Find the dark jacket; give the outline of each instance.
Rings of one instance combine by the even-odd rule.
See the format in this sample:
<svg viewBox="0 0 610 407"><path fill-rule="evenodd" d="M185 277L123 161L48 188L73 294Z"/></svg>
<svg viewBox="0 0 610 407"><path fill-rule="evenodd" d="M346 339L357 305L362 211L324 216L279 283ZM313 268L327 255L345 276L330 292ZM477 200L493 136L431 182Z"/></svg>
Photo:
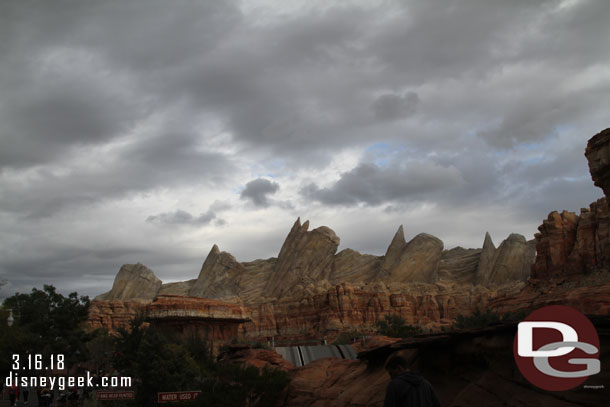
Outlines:
<svg viewBox="0 0 610 407"><path fill-rule="evenodd" d="M384 407L440 407L440 403L436 394L431 384L417 373L411 372L405 372L391 380L387 387Z"/></svg>

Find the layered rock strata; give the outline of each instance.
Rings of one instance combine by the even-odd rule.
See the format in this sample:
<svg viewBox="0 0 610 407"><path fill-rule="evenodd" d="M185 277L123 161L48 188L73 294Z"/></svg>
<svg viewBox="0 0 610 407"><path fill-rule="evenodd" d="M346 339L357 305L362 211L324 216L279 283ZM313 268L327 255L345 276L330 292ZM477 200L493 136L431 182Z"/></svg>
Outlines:
<svg viewBox="0 0 610 407"><path fill-rule="evenodd" d="M531 272L532 279L546 279L562 277L569 278L576 278L580 275L608 269L610 265L610 213L606 197L591 204L589 208L582 208L579 216L571 212L564 211L560 214L556 211L552 212L538 229L539 233L535 234L536 242L537 257Z"/></svg>

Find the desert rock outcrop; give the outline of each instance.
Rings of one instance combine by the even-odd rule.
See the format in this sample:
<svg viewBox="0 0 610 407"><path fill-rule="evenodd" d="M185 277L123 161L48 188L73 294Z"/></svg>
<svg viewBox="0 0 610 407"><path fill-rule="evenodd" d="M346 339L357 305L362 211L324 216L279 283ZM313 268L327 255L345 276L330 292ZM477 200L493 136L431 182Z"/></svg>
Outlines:
<svg viewBox="0 0 610 407"><path fill-rule="evenodd" d="M126 264L122 266L115 278L112 290L95 298L98 300L152 300L162 286L162 281L157 278L153 272L141 263L135 264Z"/></svg>
<svg viewBox="0 0 610 407"><path fill-rule="evenodd" d="M550 213L548 217L538 229L539 233L535 234L537 255L535 263L532 267L531 276L535 279L546 279L562 277L570 279L576 278L580 275L607 269L610 265L610 212L608 208L607 198L603 198L591 204L589 208L582 208L580 216L570 212L564 211L560 214L555 211Z"/></svg>
<svg viewBox="0 0 610 407"><path fill-rule="evenodd" d="M204 263L197 279L189 291L189 295L193 297L221 299L232 299L238 296L239 288L237 278L243 271L243 266L229 253L220 251L217 245L214 244Z"/></svg>
<svg viewBox="0 0 610 407"><path fill-rule="evenodd" d="M421 233L412 239L406 246L400 255L398 260L391 269L389 275L386 280L392 283L421 282L432 283L437 280L438 268L443 247L443 242L439 239L429 234Z"/></svg>
<svg viewBox="0 0 610 407"><path fill-rule="evenodd" d="M297 219L280 250L274 272L265 289L266 295L274 297L280 297L288 294L293 287L299 284L305 284L314 283L319 280L327 279L331 271L333 262L340 240L330 228L323 226L308 232L309 220L301 226L300 219Z"/></svg>

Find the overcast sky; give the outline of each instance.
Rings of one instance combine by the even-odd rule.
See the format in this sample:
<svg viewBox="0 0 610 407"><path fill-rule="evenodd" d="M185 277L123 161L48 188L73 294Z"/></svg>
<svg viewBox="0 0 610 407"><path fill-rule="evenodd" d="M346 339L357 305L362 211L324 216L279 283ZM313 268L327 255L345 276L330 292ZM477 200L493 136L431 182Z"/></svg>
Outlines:
<svg viewBox="0 0 610 407"><path fill-rule="evenodd" d="M92 297L109 290L122 263L145 263L165 282L195 278L207 253L215 243L241 261L276 256L296 217L333 228L341 240L341 247L382 255L399 225L404 224L407 240L424 231L442 239L446 247L481 247L486 230L497 245L513 231L531 238L550 210L578 210L603 195L591 182L584 151L587 139L610 125L610 2L605 0L306 1L134 0L0 0L0 279L9 281L0 291L0 298L52 282L63 294L74 290Z"/></svg>

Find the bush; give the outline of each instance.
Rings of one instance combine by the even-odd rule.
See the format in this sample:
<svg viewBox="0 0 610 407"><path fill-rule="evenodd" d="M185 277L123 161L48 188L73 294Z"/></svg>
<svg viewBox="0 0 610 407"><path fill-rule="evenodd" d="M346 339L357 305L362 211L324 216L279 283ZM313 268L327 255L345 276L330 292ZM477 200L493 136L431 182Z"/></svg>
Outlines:
<svg viewBox="0 0 610 407"><path fill-rule="evenodd" d="M494 313L489 310L482 312L479 308L472 315L468 316L459 315L454 325L454 329L464 330L471 329L478 329L486 327L495 324L500 323L501 318L498 314Z"/></svg>
<svg viewBox="0 0 610 407"><path fill-rule="evenodd" d="M383 320L376 322L378 333L389 337L400 338L405 338L413 336L422 332L421 328L411 325L407 325L404 319L397 315L386 315Z"/></svg>
<svg viewBox="0 0 610 407"><path fill-rule="evenodd" d="M519 322L525 319L525 317L531 313L531 309L523 309L512 312L509 312L502 315L502 321L511 322Z"/></svg>

